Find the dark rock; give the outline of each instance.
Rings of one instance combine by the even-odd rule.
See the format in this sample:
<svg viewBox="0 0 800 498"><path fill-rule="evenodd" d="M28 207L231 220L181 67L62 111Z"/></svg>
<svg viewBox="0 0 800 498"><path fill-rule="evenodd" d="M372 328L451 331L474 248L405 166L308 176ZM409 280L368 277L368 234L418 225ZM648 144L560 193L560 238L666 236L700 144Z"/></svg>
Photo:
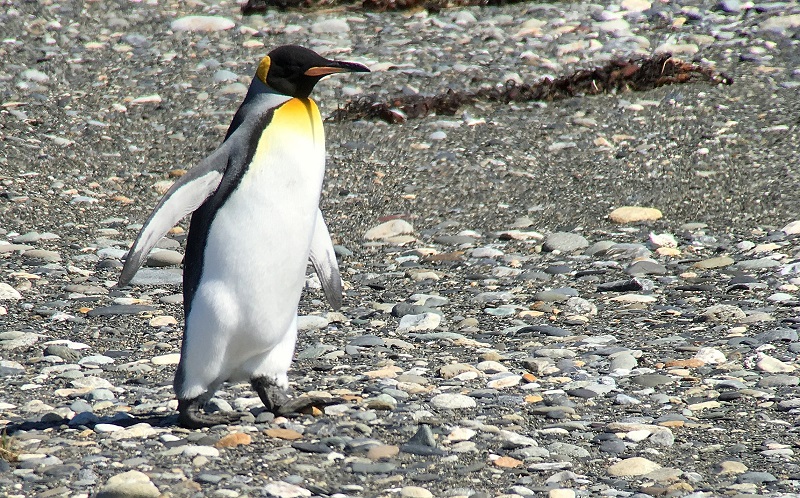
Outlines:
<svg viewBox="0 0 800 498"><path fill-rule="evenodd" d="M566 274L570 273L573 269L568 266L563 264L553 265L547 267L544 271L549 274L553 275Z"/></svg>
<svg viewBox="0 0 800 498"><path fill-rule="evenodd" d="M353 462L351 468L352 472L358 474L386 474L391 472L397 468L397 464L390 462L376 462L372 463L358 462Z"/></svg>
<svg viewBox="0 0 800 498"><path fill-rule="evenodd" d="M667 268L663 265L659 263L651 261L644 260L642 261L638 261L629 266L625 271L627 273L631 275L663 275L667 274Z"/></svg>
<svg viewBox="0 0 800 498"><path fill-rule="evenodd" d="M546 282L550 281L552 279L551 275L543 271L534 270L536 271L526 271L515 277L519 280L527 281Z"/></svg>
<svg viewBox="0 0 800 498"><path fill-rule="evenodd" d="M589 247L589 243L586 238L578 234L567 232L556 232L548 235L543 245L543 250L549 251L572 252Z"/></svg>
<svg viewBox="0 0 800 498"><path fill-rule="evenodd" d="M598 448L601 452L613 454L620 454L626 452L626 445L623 440L619 439L618 437L614 436L614 438L606 440L601 442Z"/></svg>
<svg viewBox="0 0 800 498"><path fill-rule="evenodd" d="M354 346L368 347L381 346L386 345L383 339L374 335L365 335L352 339L349 343L349 345Z"/></svg>
<svg viewBox="0 0 800 498"><path fill-rule="evenodd" d="M308 453L326 454L332 452L331 448L326 445L321 443L305 442L292 442L292 447L300 451Z"/></svg>
<svg viewBox="0 0 800 498"><path fill-rule="evenodd" d="M596 392L586 388L578 388L576 389L572 389L566 391L568 395L585 399L589 399L598 396Z"/></svg>
<svg viewBox="0 0 800 498"><path fill-rule="evenodd" d="M619 280L600 284L596 287L598 292L633 292L643 290L643 286L635 277L634 279L624 280Z"/></svg>
<svg viewBox="0 0 800 498"><path fill-rule="evenodd" d="M200 474L195 477L195 481L200 482L198 483L216 484L229 477L231 477L225 474L214 474L206 472Z"/></svg>
<svg viewBox="0 0 800 498"><path fill-rule="evenodd" d="M514 335L524 335L534 333L547 336L556 337L566 337L572 335L568 330L562 328L549 325L531 325L520 328Z"/></svg>
<svg viewBox="0 0 800 498"><path fill-rule="evenodd" d="M78 352L66 346L60 345L49 345L44 349L43 354L46 356L57 356L69 363L73 363L81 358L81 354Z"/></svg>
<svg viewBox="0 0 800 498"><path fill-rule="evenodd" d="M406 444L419 445L431 447L436 447L436 442L432 431L430 427L426 424L421 424L418 429L416 433L408 440Z"/></svg>
<svg viewBox="0 0 800 498"><path fill-rule="evenodd" d="M656 387L656 386L669 384L675 382L670 376L659 374L645 374L637 376L631 378L631 381L639 385L646 387Z"/></svg>
<svg viewBox="0 0 800 498"><path fill-rule="evenodd" d="M89 311L87 315L91 317L98 316L135 315L144 312L149 312L154 311L158 308L152 306L144 305L113 305L111 306L95 308Z"/></svg>
<svg viewBox="0 0 800 498"><path fill-rule="evenodd" d="M772 343L781 341L792 342L798 341L798 331L791 328L779 328L759 333L754 337L763 344L766 343Z"/></svg>
<svg viewBox="0 0 800 498"><path fill-rule="evenodd" d="M766 483L773 482L777 481L777 478L769 472L757 471L751 471L739 475L736 480L737 483L748 483L761 484Z"/></svg>

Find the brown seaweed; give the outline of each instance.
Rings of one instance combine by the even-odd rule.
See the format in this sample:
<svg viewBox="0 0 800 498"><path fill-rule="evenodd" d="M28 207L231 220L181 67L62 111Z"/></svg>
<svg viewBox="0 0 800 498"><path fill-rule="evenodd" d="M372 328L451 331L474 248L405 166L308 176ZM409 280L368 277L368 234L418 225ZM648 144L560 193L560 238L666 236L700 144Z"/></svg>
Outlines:
<svg viewBox="0 0 800 498"><path fill-rule="evenodd" d="M639 60L615 61L594 69L579 70L568 76L555 79L546 78L533 83L518 83L511 81L496 87L480 89L474 92L450 90L440 94L427 96L417 95L395 97L387 101L373 95L365 96L349 102L332 114L331 119L338 121L366 119L378 119L391 123L396 123L433 114L442 115L453 115L463 106L479 102L519 102L542 101L549 102L577 96L630 91L646 91L663 86L700 81L712 84L732 84L732 79L707 67L673 58L669 53Z"/></svg>

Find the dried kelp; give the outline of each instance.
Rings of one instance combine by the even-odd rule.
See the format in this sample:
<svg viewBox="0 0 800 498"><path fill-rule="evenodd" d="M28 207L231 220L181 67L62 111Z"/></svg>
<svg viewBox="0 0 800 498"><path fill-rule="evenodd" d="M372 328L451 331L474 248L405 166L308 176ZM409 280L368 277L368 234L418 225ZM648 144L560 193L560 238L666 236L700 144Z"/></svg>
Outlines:
<svg viewBox="0 0 800 498"><path fill-rule="evenodd" d="M371 11L387 11L406 10L423 8L433 12L437 12L449 8L476 6L494 6L520 3L527 0L248 0L241 8L242 14L247 15L257 14L265 12L270 8L289 9L319 10L337 7L343 7L355 10L361 9Z"/></svg>
<svg viewBox="0 0 800 498"><path fill-rule="evenodd" d="M469 92L449 90L445 93L431 96L414 95L397 97L387 102L378 101L376 96L365 96L348 103L330 117L334 120L380 119L390 123L395 123L432 114L453 115L463 106L477 102L504 102L554 101L581 95L590 95L628 91L644 91L667 85L704 81L710 84L731 84L733 79L723 74L719 74L707 67L673 58L669 53L641 60L615 61L601 67L589 70L579 70L568 76L554 80L546 78L532 84L510 81L501 87L484 88L474 92Z"/></svg>

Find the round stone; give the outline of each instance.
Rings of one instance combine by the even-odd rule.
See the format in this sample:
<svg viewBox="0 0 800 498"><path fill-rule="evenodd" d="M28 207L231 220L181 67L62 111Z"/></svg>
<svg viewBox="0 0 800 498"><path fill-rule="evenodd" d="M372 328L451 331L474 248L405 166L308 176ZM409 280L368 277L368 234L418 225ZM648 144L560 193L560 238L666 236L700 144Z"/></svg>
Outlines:
<svg viewBox="0 0 800 498"><path fill-rule="evenodd" d="M673 54L677 56L690 56L696 54L699 50L698 45L693 43L665 43L660 45L654 50L654 54L667 54L665 53Z"/></svg>
<svg viewBox="0 0 800 498"><path fill-rule="evenodd" d="M316 22L311 27L312 33L329 33L333 34L346 33L350 31L348 23L346 19L333 18L335 19L328 19Z"/></svg>
<svg viewBox="0 0 800 498"><path fill-rule="evenodd" d="M574 490L565 488L555 488L557 489L552 489L548 491L548 498L575 498L576 494Z"/></svg>
<svg viewBox="0 0 800 498"><path fill-rule="evenodd" d="M629 353L625 352L613 356L611 362L610 367L612 371L617 370L631 370L637 367L637 361L635 357Z"/></svg>
<svg viewBox="0 0 800 498"><path fill-rule="evenodd" d="M231 433L221 438L215 443L215 447L220 448L230 448L239 446L244 445L250 445L252 441L252 437L248 434L244 433Z"/></svg>
<svg viewBox="0 0 800 498"><path fill-rule="evenodd" d="M609 219L614 222L622 224L643 221L652 221L660 219L663 216L661 211L655 208L632 206L623 206L612 211L609 215Z"/></svg>
<svg viewBox="0 0 800 498"><path fill-rule="evenodd" d="M433 498L434 495L428 490L424 488L416 486L406 486L400 489L400 496L404 498Z"/></svg>
<svg viewBox="0 0 800 498"><path fill-rule="evenodd" d="M477 404L476 400L472 397L460 394L450 393L444 393L433 397L430 402L434 407L442 409L460 409L475 408Z"/></svg>
<svg viewBox="0 0 800 498"><path fill-rule="evenodd" d="M790 373L795 371L796 369L793 365L786 363L778 359L763 353L759 353L759 359L756 365L758 370L769 373Z"/></svg>
<svg viewBox="0 0 800 498"><path fill-rule="evenodd" d="M800 220L796 220L784 226L782 230L785 234L790 235L800 234Z"/></svg>
<svg viewBox="0 0 800 498"><path fill-rule="evenodd" d="M136 470L133 470L111 477L97 495L97 498L156 498L160 496L160 491L150 480L150 478L145 474Z"/></svg>
<svg viewBox="0 0 800 498"><path fill-rule="evenodd" d="M747 471L748 467L744 464L742 462L730 460L720 462L717 466L717 473L721 475L736 475L741 474Z"/></svg>
<svg viewBox="0 0 800 498"><path fill-rule="evenodd" d="M210 446L205 446L201 445L199 446L189 445L184 448L182 453L186 456L191 458L197 456L214 457L218 457L220 453L218 449L214 447Z"/></svg>
<svg viewBox="0 0 800 498"><path fill-rule="evenodd" d="M739 261L732 267L740 270L756 270L777 267L781 265L780 262L768 257L761 258L752 260Z"/></svg>
<svg viewBox="0 0 800 498"><path fill-rule="evenodd" d="M768 387L766 388L796 386L800 384L800 379L796 376L780 374L774 374L776 375L767 376L761 379L757 384L758 387Z"/></svg>
<svg viewBox="0 0 800 498"><path fill-rule="evenodd" d="M578 234L567 232L556 232L549 235L545 240L543 247L544 250L549 251L572 252L589 247L589 243L586 238Z"/></svg>
<svg viewBox="0 0 800 498"><path fill-rule="evenodd" d="M144 423L139 423L121 430L113 432L111 437L116 440L131 439L145 439L158 433L158 430L154 429L150 424Z"/></svg>
<svg viewBox="0 0 800 498"><path fill-rule="evenodd" d="M734 264L735 261L731 258L727 256L721 256L696 262L692 266L699 269L710 269L719 268L727 266Z"/></svg>
<svg viewBox="0 0 800 498"><path fill-rule="evenodd" d="M175 266L180 265L183 260L183 254L173 250L159 249L151 252L146 260L145 265L151 267L156 267Z"/></svg>
<svg viewBox="0 0 800 498"><path fill-rule="evenodd" d="M25 367L21 364L13 360L0 360L0 377L11 375L17 375L25 373Z"/></svg>
<svg viewBox="0 0 800 498"><path fill-rule="evenodd" d="M644 387L654 387L662 385L669 384L673 382L673 378L667 375L657 374L644 374L630 378L633 382L640 385Z"/></svg>
<svg viewBox="0 0 800 498"><path fill-rule="evenodd" d="M496 258L500 257L504 255L503 251L495 248L489 247L478 247L471 251L470 257L475 258Z"/></svg>
<svg viewBox="0 0 800 498"><path fill-rule="evenodd" d="M414 230L412 225L406 221L401 219L394 219L376 226L368 230L364 235L364 239L370 241L377 240L381 240L400 235L413 233Z"/></svg>
<svg viewBox="0 0 800 498"><path fill-rule="evenodd" d="M98 388L100 389L95 389L86 394L85 399L92 401L110 401L116 399L114 394L110 389Z"/></svg>
<svg viewBox="0 0 800 498"><path fill-rule="evenodd" d="M510 374L493 380L491 380L487 383L487 387L493 389L504 389L510 387L517 386L522 379L522 376Z"/></svg>
<svg viewBox="0 0 800 498"><path fill-rule="evenodd" d="M401 318L397 331L398 333L432 330L436 329L439 325L441 321L441 315L434 313L424 313L417 315L406 315Z"/></svg>
<svg viewBox="0 0 800 498"><path fill-rule="evenodd" d="M719 364L727 362L727 358L723 352L715 348L709 347L704 347L699 349L695 355L694 359L701 361L705 364Z"/></svg>
<svg viewBox="0 0 800 498"><path fill-rule="evenodd" d="M173 317L169 315L161 315L152 318L149 322L149 326L156 328L161 328L161 327L177 325L177 320Z"/></svg>
<svg viewBox="0 0 800 498"><path fill-rule="evenodd" d="M151 359L151 362L156 365L177 365L180 360L180 353L173 353L169 354L156 356Z"/></svg>
<svg viewBox="0 0 800 498"><path fill-rule="evenodd" d="M0 300L18 300L22 298L21 294L13 287L6 283L0 282Z"/></svg>
<svg viewBox="0 0 800 498"><path fill-rule="evenodd" d="M0 349L16 349L25 348L34 344L39 340L39 334L35 334L32 332L21 332L17 330L10 330L6 332L0 332Z"/></svg>
<svg viewBox="0 0 800 498"><path fill-rule="evenodd" d="M749 483L760 484L777 481L777 478L769 472L761 471L753 471L751 472L746 472L739 475L736 480L739 483Z"/></svg>
<svg viewBox="0 0 800 498"><path fill-rule="evenodd" d="M283 498L303 498L312 496L312 492L297 485L282 481L277 481L266 484L261 490L268 496L273 496Z"/></svg>
<svg viewBox="0 0 800 498"><path fill-rule="evenodd" d="M192 15L179 18L173 21L170 26L173 31L191 31L208 32L228 30L234 27L235 23L233 20L219 16L208 16Z"/></svg>
<svg viewBox="0 0 800 498"><path fill-rule="evenodd" d="M707 308L699 315L706 321L714 323L728 323L740 321L746 317L745 312L738 307L733 305L721 304L723 305L714 305Z"/></svg>
<svg viewBox="0 0 800 498"><path fill-rule="evenodd" d="M56 251L51 251L39 249L34 249L23 252L23 256L27 258L36 259L49 263L61 261L61 255Z"/></svg>
<svg viewBox="0 0 800 498"><path fill-rule="evenodd" d="M301 331L318 330L323 329L328 326L329 322L327 318L321 316L313 315L302 315L297 317L297 329Z"/></svg>
<svg viewBox="0 0 800 498"><path fill-rule="evenodd" d="M662 467L658 464L643 457L631 457L623 460L612 465L608 468L608 473L613 476L620 477L631 477L645 475Z"/></svg>
<svg viewBox="0 0 800 498"><path fill-rule="evenodd" d="M369 409L380 410L394 410L397 406L397 400L393 397L387 394L381 394L377 396L368 400L365 406Z"/></svg>
<svg viewBox="0 0 800 498"><path fill-rule="evenodd" d="M395 445L377 445L370 448L367 453L367 458L374 460L378 460L391 458L396 456L399 454L400 448Z"/></svg>

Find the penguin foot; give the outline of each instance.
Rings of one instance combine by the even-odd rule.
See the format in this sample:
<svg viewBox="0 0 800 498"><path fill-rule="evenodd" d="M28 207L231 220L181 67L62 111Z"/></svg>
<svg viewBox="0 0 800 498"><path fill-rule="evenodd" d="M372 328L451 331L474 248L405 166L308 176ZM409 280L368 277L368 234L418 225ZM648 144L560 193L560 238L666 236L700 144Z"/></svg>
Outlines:
<svg viewBox="0 0 800 498"><path fill-rule="evenodd" d="M280 415L284 414L281 408L287 404L290 400L284 389L278 386L275 381L267 377L256 377L251 380L251 386L256 392L268 411Z"/></svg>
<svg viewBox="0 0 800 498"><path fill-rule="evenodd" d="M201 403L199 398L188 400L179 400L178 405L179 416L178 417L178 423L181 427L189 429L196 429L221 425L227 425L237 423L241 417L237 414L228 412L226 413L220 413L208 414L201 411Z"/></svg>
<svg viewBox="0 0 800 498"><path fill-rule="evenodd" d="M345 402L341 398L333 397L305 396L301 396L291 399L287 395L285 390L276 385L274 381L266 377L251 378L251 384L253 388L258 394L268 411L278 415L290 417L310 412L313 408L321 408L330 405Z"/></svg>

